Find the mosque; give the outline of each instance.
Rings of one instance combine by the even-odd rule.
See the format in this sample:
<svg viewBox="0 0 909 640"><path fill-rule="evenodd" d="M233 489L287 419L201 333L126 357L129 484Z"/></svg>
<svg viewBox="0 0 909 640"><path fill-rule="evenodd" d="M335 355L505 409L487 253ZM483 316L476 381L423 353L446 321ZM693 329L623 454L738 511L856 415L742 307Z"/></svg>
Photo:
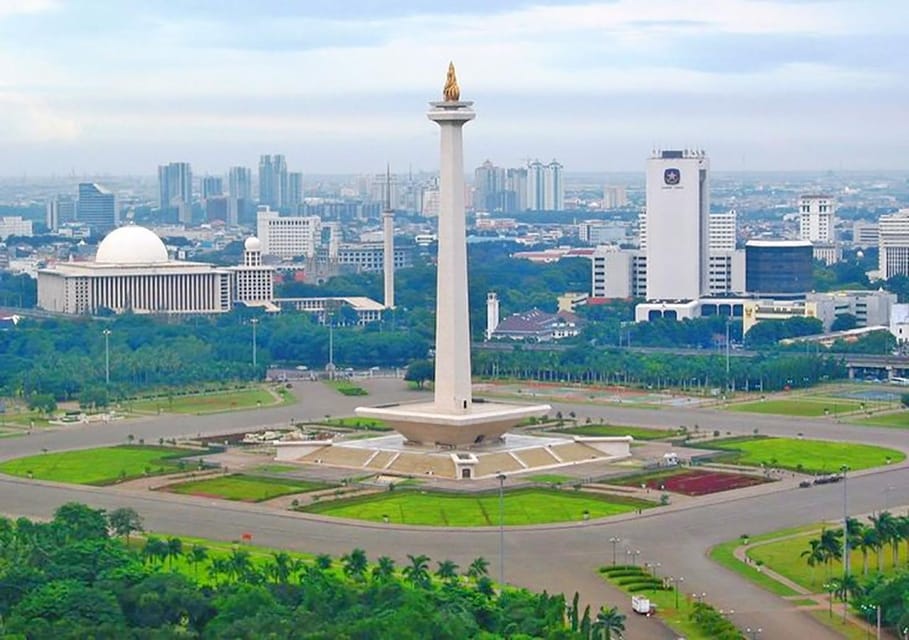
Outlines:
<svg viewBox="0 0 909 640"><path fill-rule="evenodd" d="M245 240L243 265L221 268L211 264L170 259L165 245L152 230L131 224L116 229L107 235L100 244L93 262L65 262L38 271L38 306L45 310L58 313L95 315L106 310L116 313L130 312L140 314L208 314L228 312L237 304L277 310L274 304L274 268L262 264L261 242L253 236Z"/></svg>

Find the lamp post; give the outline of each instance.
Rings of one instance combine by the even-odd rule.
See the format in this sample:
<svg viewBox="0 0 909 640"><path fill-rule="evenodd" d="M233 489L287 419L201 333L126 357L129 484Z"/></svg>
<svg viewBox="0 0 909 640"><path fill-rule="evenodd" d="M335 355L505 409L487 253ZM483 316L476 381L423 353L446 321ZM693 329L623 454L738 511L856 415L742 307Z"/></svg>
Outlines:
<svg viewBox="0 0 909 640"><path fill-rule="evenodd" d="M503 473L499 472L496 477L499 481L499 543L499 579L500 585L504 585L504 563L505 565L504 553L504 482L507 476Z"/></svg>
<svg viewBox="0 0 909 640"><path fill-rule="evenodd" d="M848 524L848 505L847 482L847 476L848 466L844 465L840 468L843 481L843 520L844 524L843 535L843 565L844 577L849 576L849 547Z"/></svg>
<svg viewBox="0 0 909 640"><path fill-rule="evenodd" d="M110 369L109 346L109 337L112 331L108 329L105 329L101 332L104 336L105 346L105 384L109 386L110 378Z"/></svg>
<svg viewBox="0 0 909 640"><path fill-rule="evenodd" d="M636 550L626 549L626 555L630 557L632 566L636 566L637 557L641 554L640 550Z"/></svg>
<svg viewBox="0 0 909 640"><path fill-rule="evenodd" d="M730 377L730 318L727 316L725 326L725 364L726 386L726 391L728 394L731 388Z"/></svg>
<svg viewBox="0 0 909 640"><path fill-rule="evenodd" d="M617 543L621 542L621 538L613 536L609 538L609 541L612 545L612 565L616 567L616 547Z"/></svg>
<svg viewBox="0 0 909 640"><path fill-rule="evenodd" d="M750 640L757 640L758 636L762 633L762 628L759 627L754 629L748 627L746 629L746 633L750 634L751 637Z"/></svg>
<svg viewBox="0 0 909 640"><path fill-rule="evenodd" d="M252 326L252 364L255 371L257 364L257 347L256 330L258 322L258 319L254 318L249 321Z"/></svg>
<svg viewBox="0 0 909 640"><path fill-rule="evenodd" d="M684 581L684 577L678 576L680 577L670 577L669 579L673 586L675 593L675 607L677 611L679 608L679 593L681 585Z"/></svg>

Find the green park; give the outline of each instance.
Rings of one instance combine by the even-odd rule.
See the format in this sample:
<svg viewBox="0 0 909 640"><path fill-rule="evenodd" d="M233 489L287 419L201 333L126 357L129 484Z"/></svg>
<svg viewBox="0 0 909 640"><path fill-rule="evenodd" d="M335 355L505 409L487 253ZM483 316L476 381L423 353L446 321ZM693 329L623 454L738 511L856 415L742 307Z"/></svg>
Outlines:
<svg viewBox="0 0 909 640"><path fill-rule="evenodd" d="M258 408L293 401L293 396L287 389L279 389L274 392L264 387L258 386L233 390L186 394L169 394L127 402L126 406L131 411L145 413L157 413L196 414Z"/></svg>
<svg viewBox="0 0 909 640"><path fill-rule="evenodd" d="M804 417L812 417L835 416L841 414L856 412L866 408L866 403L840 398L829 398L809 396L805 397L778 398L733 404L727 408L731 411Z"/></svg>
<svg viewBox="0 0 909 640"><path fill-rule="evenodd" d="M905 459L905 453L894 449L862 444L788 438L759 437L747 437L729 438L697 445L730 452L723 460L748 466L781 468L806 473L836 473L845 465L850 470L858 470L898 463Z"/></svg>
<svg viewBox="0 0 909 640"><path fill-rule="evenodd" d="M59 452L47 452L0 463L0 473L36 479L76 484L107 485L126 480L151 475L158 475L177 472L186 466L185 457L200 454L196 450L146 445L123 445L119 446Z"/></svg>
<svg viewBox="0 0 909 640"><path fill-rule="evenodd" d="M494 526L499 525L501 505L503 523L508 526L580 521L586 518L595 519L652 507L653 503L620 496L604 496L576 491L536 489L521 489L504 492L501 504L497 493L462 495L423 491L401 490L326 502L319 501L301 508L303 511L344 518L412 525L461 527Z"/></svg>
<svg viewBox="0 0 909 640"><path fill-rule="evenodd" d="M250 502L261 502L285 495L309 492L330 488L331 485L294 479L240 474L232 474L199 479L168 486L166 490L170 492L189 495L220 498L221 499Z"/></svg>

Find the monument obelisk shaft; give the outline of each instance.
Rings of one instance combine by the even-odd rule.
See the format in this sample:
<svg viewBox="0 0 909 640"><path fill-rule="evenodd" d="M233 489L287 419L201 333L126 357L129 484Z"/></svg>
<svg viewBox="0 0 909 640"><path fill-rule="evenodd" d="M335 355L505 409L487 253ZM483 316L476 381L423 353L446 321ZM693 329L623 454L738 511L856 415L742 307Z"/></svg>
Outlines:
<svg viewBox="0 0 909 640"><path fill-rule="evenodd" d="M383 226L383 270L384 308L389 309L395 308L394 293L394 214L391 196L391 186L390 167L386 169L386 200L385 209L382 216Z"/></svg>
<svg viewBox="0 0 909 640"><path fill-rule="evenodd" d="M443 101L430 103L432 108L427 114L428 118L438 124L441 130L440 177L440 206L438 220L438 269L437 288L434 404L439 412L454 414L468 413L472 404L470 341L468 298L462 126L476 116L471 108L472 102L461 101L453 67L450 63Z"/></svg>

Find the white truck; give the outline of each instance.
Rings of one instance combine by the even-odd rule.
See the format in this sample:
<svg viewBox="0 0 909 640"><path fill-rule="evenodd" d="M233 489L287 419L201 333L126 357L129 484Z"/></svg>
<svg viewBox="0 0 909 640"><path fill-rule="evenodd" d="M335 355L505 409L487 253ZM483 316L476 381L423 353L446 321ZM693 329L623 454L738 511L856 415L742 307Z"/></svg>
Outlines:
<svg viewBox="0 0 909 640"><path fill-rule="evenodd" d="M653 609L649 598L642 596L632 595L632 609L637 613L643 615L649 615L652 613Z"/></svg>

